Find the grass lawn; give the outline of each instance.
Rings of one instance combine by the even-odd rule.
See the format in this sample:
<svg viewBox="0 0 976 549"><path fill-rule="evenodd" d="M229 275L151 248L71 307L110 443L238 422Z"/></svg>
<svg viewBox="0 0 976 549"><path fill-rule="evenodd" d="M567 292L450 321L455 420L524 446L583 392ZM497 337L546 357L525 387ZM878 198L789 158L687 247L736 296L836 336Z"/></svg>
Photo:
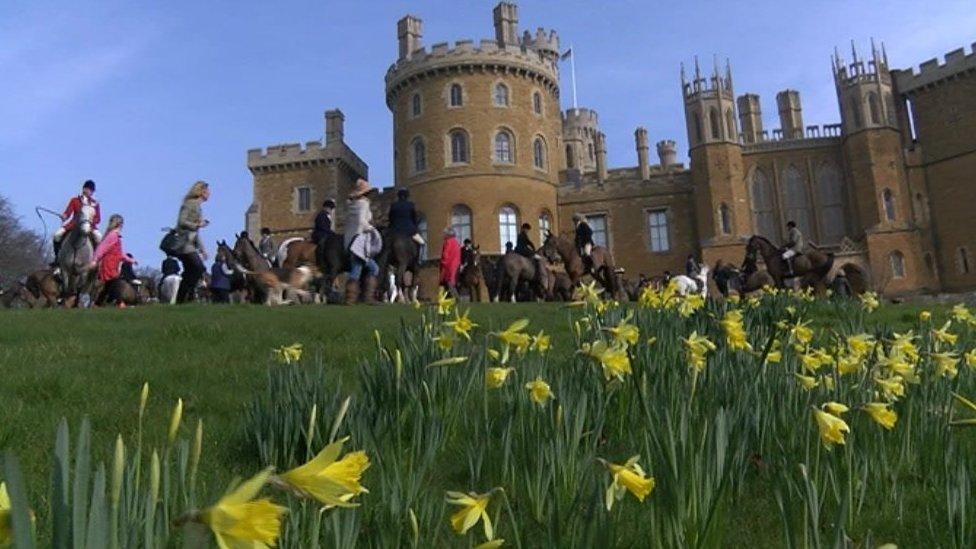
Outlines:
<svg viewBox="0 0 976 549"><path fill-rule="evenodd" d="M130 440L135 437L139 391L145 381L151 386L146 437L149 446L162 442L175 399L182 398L185 403L183 430L192 429L199 417L205 425L204 453L201 471L203 493L218 493L232 476L255 471L254 456L245 451L240 425L241 408L265 386L271 348L298 342L305 344L306 352L321 355L332 370L336 391L355 393L355 365L373 350L373 330L392 335L402 323L418 322L421 313L409 306L364 307L320 306L273 308L246 306L215 306L167 307L157 306L122 310L68 311L3 311L0 319L0 447L18 454L24 467L32 502L44 513L55 429L62 416L70 419L73 437L80 417L87 415L92 423L94 458L108 460L116 433ZM553 335L554 358L571 353L569 322L573 313L556 304L474 305L470 317L484 327L503 327L516 318L530 318L530 331L542 328ZM745 520L744 537L754 542L779 536L778 517L763 498L738 510L752 515ZM900 327L917 317L918 306L887 306L870 319ZM817 320L824 326L830 323L826 313Z"/></svg>

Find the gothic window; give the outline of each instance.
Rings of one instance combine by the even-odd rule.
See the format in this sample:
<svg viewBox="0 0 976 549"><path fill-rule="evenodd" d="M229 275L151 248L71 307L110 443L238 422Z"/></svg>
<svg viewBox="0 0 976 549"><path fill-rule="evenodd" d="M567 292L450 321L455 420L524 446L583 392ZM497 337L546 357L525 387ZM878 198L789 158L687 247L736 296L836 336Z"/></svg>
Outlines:
<svg viewBox="0 0 976 549"><path fill-rule="evenodd" d="M533 143L533 163L536 168L542 170L546 170L546 148L544 140L540 137L536 137Z"/></svg>
<svg viewBox="0 0 976 549"><path fill-rule="evenodd" d="M451 212L451 227L455 230L457 239L462 242L466 239L472 239L472 217L470 208L464 205L455 205Z"/></svg>
<svg viewBox="0 0 976 549"><path fill-rule="evenodd" d="M783 183L783 202L786 221L795 221L799 229L806 238L810 239L813 235L812 230L813 226L811 217L810 200L804 175L796 166L792 164L784 170L782 175Z"/></svg>
<svg viewBox="0 0 976 549"><path fill-rule="evenodd" d="M857 96L851 96L849 102L849 109L853 126L853 129L857 129L861 127L862 121L860 106L858 100Z"/></svg>
<svg viewBox="0 0 976 549"><path fill-rule="evenodd" d="M540 245L545 242L548 234L551 230L552 226L551 216L549 212L544 210L540 213L538 222L539 232L539 240L538 244Z"/></svg>
<svg viewBox="0 0 976 549"><path fill-rule="evenodd" d="M507 130L502 130L497 132L494 139L495 161L499 163L514 163L514 158L511 134Z"/></svg>
<svg viewBox="0 0 976 549"><path fill-rule="evenodd" d="M732 226L731 211L728 205L723 203L719 208L719 217L721 233L725 235L728 235L732 233Z"/></svg>
<svg viewBox="0 0 976 549"><path fill-rule="evenodd" d="M816 191L820 209L819 215L822 243L831 245L839 243L847 232L845 212L845 202L844 189L839 171L834 164L825 162L821 164L816 174Z"/></svg>
<svg viewBox="0 0 976 549"><path fill-rule="evenodd" d="M425 242L429 242L428 228L428 224L425 216L420 215L417 224L417 228L418 232ZM426 261L428 258L428 245L420 245L419 252L419 261Z"/></svg>
<svg viewBox="0 0 976 549"><path fill-rule="evenodd" d="M905 262L904 255L899 251L895 251L890 254L891 269L893 278L900 279L905 277Z"/></svg>
<svg viewBox="0 0 976 549"><path fill-rule="evenodd" d="M882 123L882 118L880 110L880 105L877 94L871 92L867 94L867 99L871 123L877 125Z"/></svg>
<svg viewBox="0 0 976 549"><path fill-rule="evenodd" d="M960 274L969 274L971 271L971 267L969 255L967 247L961 247L957 249L958 263L958 270Z"/></svg>
<svg viewBox="0 0 976 549"><path fill-rule="evenodd" d="M573 149L571 145L566 145L566 163L567 169L575 169L575 158L573 153Z"/></svg>
<svg viewBox="0 0 976 549"><path fill-rule="evenodd" d="M757 169L753 172L750 184L750 190L751 206L754 225L753 229L754 233L765 237L776 243L780 241L779 223L775 209L774 193L772 183L762 170Z"/></svg>
<svg viewBox="0 0 976 549"><path fill-rule="evenodd" d="M538 115L542 115L543 113L542 94L536 91L533 95L533 108L534 112Z"/></svg>
<svg viewBox="0 0 976 549"><path fill-rule="evenodd" d="M412 149L413 149L414 173L419 173L425 171L427 167L426 150L425 145L422 139L418 137L413 140Z"/></svg>
<svg viewBox="0 0 976 549"><path fill-rule="evenodd" d="M518 232L517 210L511 205L503 206L499 211L500 251L504 250L507 243L511 242L513 245L517 242Z"/></svg>
<svg viewBox="0 0 976 549"><path fill-rule="evenodd" d="M889 189L884 189L882 196L885 217L887 221L895 221L896 217L896 210L895 199L891 190Z"/></svg>
<svg viewBox="0 0 976 549"><path fill-rule="evenodd" d="M702 139L702 125L700 116L696 111L693 115L693 120L695 140L695 144L701 143Z"/></svg>
<svg viewBox="0 0 976 549"><path fill-rule="evenodd" d="M509 106L509 90L507 86L503 83L499 83L495 85L493 97L495 106L504 107Z"/></svg>
<svg viewBox="0 0 976 549"><path fill-rule="evenodd" d="M451 159L452 163L456 164L469 162L468 142L466 133L462 130L454 130L450 133Z"/></svg>
<svg viewBox="0 0 976 549"><path fill-rule="evenodd" d="M727 138L728 139L733 141L737 141L737 134L735 130L735 123L732 111L731 109L727 109L726 114Z"/></svg>
<svg viewBox="0 0 976 549"><path fill-rule="evenodd" d="M595 157L594 151L594 147L593 143L589 143L588 146L588 153L589 159L590 161L594 161Z"/></svg>
<svg viewBox="0 0 976 549"><path fill-rule="evenodd" d="M459 107L463 106L463 87L459 84L455 83L450 86L450 107Z"/></svg>
<svg viewBox="0 0 976 549"><path fill-rule="evenodd" d="M412 105L411 111L413 117L419 117L422 112L422 99L420 93L415 93L412 97L411 101Z"/></svg>
<svg viewBox="0 0 976 549"><path fill-rule="evenodd" d="M711 138L716 140L721 138L720 133L720 121L718 111L714 107L709 110L709 121L711 133Z"/></svg>
<svg viewBox="0 0 976 549"><path fill-rule="evenodd" d="M649 240L650 250L656 252L666 252L670 250L669 230L668 226L667 209L659 209L647 211L647 217Z"/></svg>

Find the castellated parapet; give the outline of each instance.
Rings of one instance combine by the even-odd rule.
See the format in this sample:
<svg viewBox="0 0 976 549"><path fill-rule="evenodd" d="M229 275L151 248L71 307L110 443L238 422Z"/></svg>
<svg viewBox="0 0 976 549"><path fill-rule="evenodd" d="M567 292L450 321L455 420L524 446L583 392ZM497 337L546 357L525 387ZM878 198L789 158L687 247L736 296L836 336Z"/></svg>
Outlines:
<svg viewBox="0 0 976 549"><path fill-rule="evenodd" d="M910 93L921 88L938 85L955 76L966 74L972 75L976 72L976 43L972 43L970 54L966 54L965 48L960 48L946 54L944 59L945 63L940 65L937 57L922 63L919 68L919 72L915 73L913 69L891 71L900 93Z"/></svg>
<svg viewBox="0 0 976 549"><path fill-rule="evenodd" d="M326 139L324 144L320 141L311 141L304 143L289 143L271 146L264 149L259 148L247 150L247 167L253 173L264 173L278 171L284 171L323 165L342 164L360 177L368 178L368 166L343 140L343 125L344 117L339 109L326 111Z"/></svg>
<svg viewBox="0 0 976 549"><path fill-rule="evenodd" d="M596 111L586 108L567 109L562 114L562 128L563 140L566 146L566 158L567 168L571 170L577 170L581 173L588 173L596 170L596 141L600 132L598 115Z"/></svg>

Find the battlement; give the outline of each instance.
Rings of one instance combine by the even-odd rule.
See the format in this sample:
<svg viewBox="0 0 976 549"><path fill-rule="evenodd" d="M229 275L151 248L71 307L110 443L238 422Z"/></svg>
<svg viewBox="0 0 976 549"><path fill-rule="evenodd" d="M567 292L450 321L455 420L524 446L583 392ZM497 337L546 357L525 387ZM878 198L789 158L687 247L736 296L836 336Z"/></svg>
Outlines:
<svg viewBox="0 0 976 549"><path fill-rule="evenodd" d="M733 83L730 64L726 59L725 75L720 75L717 60L713 63L713 72L711 76L703 77L700 68L698 57L696 55L694 78L687 80L684 64L681 65L681 79L683 94L686 102L702 99L712 98L718 96L730 100L734 100Z"/></svg>
<svg viewBox="0 0 976 549"><path fill-rule="evenodd" d="M566 177L558 188L561 203L586 202L610 197L621 198L629 196L639 197L691 193L692 189L689 169L680 163L667 166L655 165L649 166L649 177L643 180L639 167L623 167L609 169L606 177L601 184L596 173L579 174L577 180Z"/></svg>
<svg viewBox="0 0 976 549"><path fill-rule="evenodd" d="M773 130L771 136L769 131L762 131L755 142L749 142L740 133L739 140L743 147L743 154L776 150L793 149L835 145L840 143L842 135L842 125L838 124L808 125L799 137L788 137L781 128Z"/></svg>
<svg viewBox="0 0 976 549"><path fill-rule="evenodd" d="M922 63L919 68L919 72L915 73L913 68L891 71L900 93L907 93L931 86L939 84L956 75L976 72L976 43L972 43L970 54L966 53L965 48L960 48L950 52L945 55L943 64L939 64L939 58L934 58Z"/></svg>
<svg viewBox="0 0 976 549"><path fill-rule="evenodd" d="M598 127L598 113L594 110L586 108L574 108L568 109L562 113L562 119L564 128L579 127Z"/></svg>
<svg viewBox="0 0 976 549"><path fill-rule="evenodd" d="M847 63L836 48L831 60L835 82L838 87L846 87L869 82L880 82L886 85L890 85L891 79L888 68L888 60L883 42L880 50L877 49L872 38L871 45L871 56L867 59L859 55L853 41L851 45L852 63Z"/></svg>
<svg viewBox="0 0 976 549"><path fill-rule="evenodd" d="M358 175L364 178L368 177L368 166L343 142L330 143L327 147L320 141L308 141L303 145L299 143L288 143L270 146L265 149L257 148L247 150L247 166L252 173L285 170L320 165L327 165L340 162L346 165Z"/></svg>
<svg viewBox="0 0 976 549"><path fill-rule="evenodd" d="M553 53L558 54L559 50L559 38L556 30L551 30L547 35L546 30L540 27L536 29L535 37L527 30L524 32L521 43L525 47L529 49L533 49L540 52Z"/></svg>

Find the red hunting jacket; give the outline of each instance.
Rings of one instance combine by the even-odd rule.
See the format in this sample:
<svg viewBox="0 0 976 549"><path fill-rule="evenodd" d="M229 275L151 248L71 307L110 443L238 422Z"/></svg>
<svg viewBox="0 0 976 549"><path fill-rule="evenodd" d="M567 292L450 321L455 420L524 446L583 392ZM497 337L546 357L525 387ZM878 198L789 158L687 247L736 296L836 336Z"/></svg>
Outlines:
<svg viewBox="0 0 976 549"><path fill-rule="evenodd" d="M81 211L82 207L86 204L94 208L94 214L92 218L92 229L96 229L100 221L100 204L93 198L87 198L83 195L79 195L72 198L69 202L62 216L67 220L62 224L66 231L70 231L75 227L77 214Z"/></svg>

